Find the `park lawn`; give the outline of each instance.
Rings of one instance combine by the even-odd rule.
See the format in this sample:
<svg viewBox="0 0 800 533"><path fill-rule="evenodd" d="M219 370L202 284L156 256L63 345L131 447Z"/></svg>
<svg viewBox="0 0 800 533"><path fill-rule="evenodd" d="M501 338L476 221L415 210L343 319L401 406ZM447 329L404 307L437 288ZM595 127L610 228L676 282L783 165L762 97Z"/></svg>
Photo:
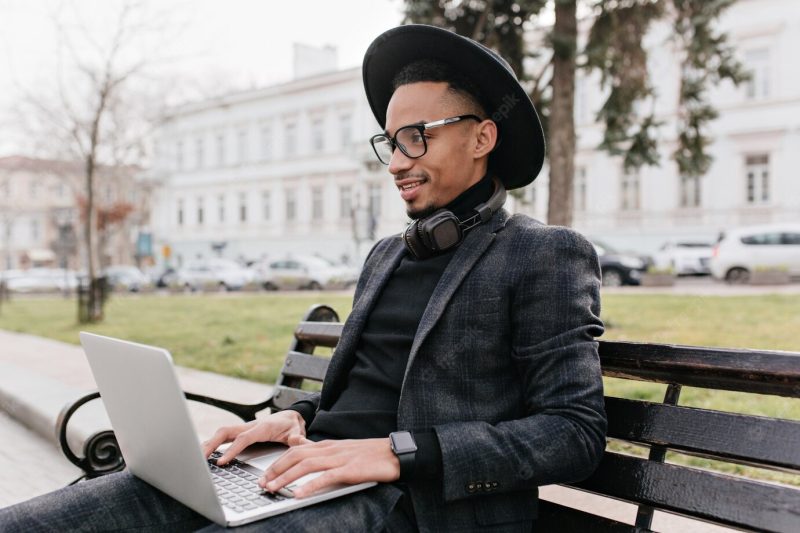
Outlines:
<svg viewBox="0 0 800 533"><path fill-rule="evenodd" d="M76 324L77 303L73 299L53 298L17 298L3 304L0 313L0 328L47 337L79 345L78 331L84 330L166 348L172 353L176 364L272 384L279 373L295 326L310 306L319 303L331 304L344 318L351 308L351 296L339 293L321 294L299 292L295 293L229 294L154 294L138 296L112 296L107 303L104 322L93 325Z"/></svg>
<svg viewBox="0 0 800 533"><path fill-rule="evenodd" d="M344 293L293 293L161 294L135 296L112 296L106 308L106 318L101 324L87 326L76 325L76 301L59 298L19 298L3 303L0 312L0 328L43 336L77 344L80 329L169 348L179 365L270 383L276 379L292 337L293 328L312 304L325 303L335 308L343 320L351 309L351 295ZM800 351L800 298L792 295L771 295L726 297L637 294L632 295L610 294L603 297L602 317L607 327L603 339L658 342L725 347ZM681 405L800 420L800 399L788 399L732 392L702 390L685 387L681 396ZM606 378L607 395L655 401L662 401L666 385ZM795 476L723 463L713 463L704 459L670 454L670 458L682 463L800 485ZM612 449L637 454L647 453L644 448L611 442Z"/></svg>

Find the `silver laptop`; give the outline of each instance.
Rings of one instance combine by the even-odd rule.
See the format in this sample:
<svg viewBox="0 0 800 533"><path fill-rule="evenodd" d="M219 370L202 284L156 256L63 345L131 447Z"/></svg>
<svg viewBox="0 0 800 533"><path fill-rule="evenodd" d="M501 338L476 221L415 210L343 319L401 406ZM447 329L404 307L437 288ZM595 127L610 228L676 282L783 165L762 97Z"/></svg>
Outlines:
<svg viewBox="0 0 800 533"><path fill-rule="evenodd" d="M80 338L117 438L123 456L131 473L216 523L225 526L236 526L297 509L374 486L374 482L351 485L340 485L302 499L292 499L290 490L275 494L265 492L255 483L263 470L283 453L285 446L277 444L268 447L265 454L252 458L221 467L210 464L203 455L199 439L191 421L185 398L177 380L170 354L167 350L102 336L81 332ZM311 474L294 482L288 489L301 485L320 474ZM237 459L246 459L244 453Z"/></svg>

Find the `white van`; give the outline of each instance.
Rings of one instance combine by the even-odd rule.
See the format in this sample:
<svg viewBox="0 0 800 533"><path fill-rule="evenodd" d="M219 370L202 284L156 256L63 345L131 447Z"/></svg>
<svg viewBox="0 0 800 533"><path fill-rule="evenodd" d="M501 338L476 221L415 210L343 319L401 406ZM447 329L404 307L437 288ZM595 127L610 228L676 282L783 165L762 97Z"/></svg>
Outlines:
<svg viewBox="0 0 800 533"><path fill-rule="evenodd" d="M788 270L791 276L800 276L800 224L784 223L740 228L722 233L713 249L710 265L713 277L732 283L746 283L754 270L764 268L778 268Z"/></svg>

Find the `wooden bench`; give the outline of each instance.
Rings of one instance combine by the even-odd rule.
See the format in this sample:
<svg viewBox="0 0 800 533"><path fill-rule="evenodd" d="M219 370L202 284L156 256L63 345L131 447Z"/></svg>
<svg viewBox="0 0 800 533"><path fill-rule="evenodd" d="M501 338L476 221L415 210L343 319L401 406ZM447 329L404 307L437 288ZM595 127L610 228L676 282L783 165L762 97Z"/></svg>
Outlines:
<svg viewBox="0 0 800 533"><path fill-rule="evenodd" d="M682 386L753 393L790 398L800 398L800 353L725 349L626 342L600 341L600 356L604 376L668 384L663 403L606 397L610 441L627 442L650 449L644 457L607 450L597 471L586 480L570 485L574 488L629 502L639 507L634 526L623 524L588 512L541 500L538 531L611 532L649 532L655 509L745 530L785 532L800 532L800 486L790 486L664 462L667 451L800 475L800 422L678 406ZM295 329L294 338L271 397L256 405L242 405L187 393L187 398L228 410L245 420L253 420L262 409L280 410L309 394L306 385L323 381L329 358L313 354L318 347L336 347L342 328L337 313L326 305L313 306ZM65 407L56 426L59 440L67 458L93 477L124 467L112 433L85 444L84 457L77 457L67 445L67 427L70 417L82 405L100 395L92 393Z"/></svg>

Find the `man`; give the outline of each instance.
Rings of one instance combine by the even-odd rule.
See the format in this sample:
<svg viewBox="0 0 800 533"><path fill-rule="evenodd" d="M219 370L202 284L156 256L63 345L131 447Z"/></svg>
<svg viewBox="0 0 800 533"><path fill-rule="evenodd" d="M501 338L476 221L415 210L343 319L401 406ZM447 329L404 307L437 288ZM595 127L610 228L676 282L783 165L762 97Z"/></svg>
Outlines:
<svg viewBox="0 0 800 533"><path fill-rule="evenodd" d="M313 530L530 531L536 518L537 485L581 479L593 471L606 444L600 368L594 338L603 332L599 314L599 265L589 242L568 229L548 226L498 208L505 190L527 185L537 176L543 162L544 142L536 112L508 65L491 51L468 39L429 26L402 26L378 36L365 55L363 70L367 99L383 131L370 140L377 156L389 168L412 223L403 234L378 241L368 256L354 296L354 301L320 393L260 422L222 428L204 446L208 455L225 441L233 443L220 460L223 464L254 441L280 441L292 446L259 480L267 490L275 491L311 471L325 472L295 493L301 498L331 483L382 482L366 491L245 526L249 530L282 531ZM115 516L136 515L112 524L127 527L158 524L193 528L204 524L196 515L124 473L27 503L27 512L50 520L79 512L102 491L114 494Z"/></svg>

